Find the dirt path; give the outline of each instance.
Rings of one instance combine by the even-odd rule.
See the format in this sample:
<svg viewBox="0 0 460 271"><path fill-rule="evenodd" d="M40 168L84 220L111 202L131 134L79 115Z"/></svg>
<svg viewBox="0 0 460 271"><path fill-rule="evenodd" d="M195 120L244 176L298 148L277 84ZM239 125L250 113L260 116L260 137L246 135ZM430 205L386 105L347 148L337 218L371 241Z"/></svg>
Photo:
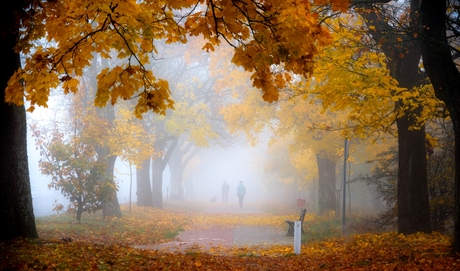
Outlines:
<svg viewBox="0 0 460 271"><path fill-rule="evenodd" d="M292 237L287 237L285 232L270 226L237 226L230 228L224 228L198 229L191 231L183 231L174 241L150 246L137 246L137 248L150 249L155 249L169 251L184 251L197 249L208 250L218 247L229 248L235 247L256 246L279 244L288 245L293 243ZM238 213L260 213L264 212L257 205L249 205L239 209L238 205L227 204L229 205L216 205L205 210L204 213L217 214L227 213L231 214Z"/></svg>

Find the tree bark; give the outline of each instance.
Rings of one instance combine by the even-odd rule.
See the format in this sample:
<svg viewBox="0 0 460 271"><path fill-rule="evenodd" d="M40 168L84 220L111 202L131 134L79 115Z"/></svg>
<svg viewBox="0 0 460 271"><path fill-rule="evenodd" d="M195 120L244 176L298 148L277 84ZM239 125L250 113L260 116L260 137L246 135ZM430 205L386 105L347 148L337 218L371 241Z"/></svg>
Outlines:
<svg viewBox="0 0 460 271"><path fill-rule="evenodd" d="M171 182L170 199L175 200L183 201L184 199L183 180L182 172L183 174L182 161L183 156L179 154L180 151L176 151L171 157L169 160L169 162L171 173Z"/></svg>
<svg viewBox="0 0 460 271"><path fill-rule="evenodd" d="M171 173L171 199L178 200L185 200L184 189L183 174L186 167L193 157L201 150L197 147L193 148L195 143L191 142L183 142L184 148L176 148L176 149L169 160L169 162Z"/></svg>
<svg viewBox="0 0 460 271"><path fill-rule="evenodd" d="M83 204L84 204L82 199L81 196L77 199L77 205L76 216L76 220L79 224L81 222L81 218L83 211Z"/></svg>
<svg viewBox="0 0 460 271"><path fill-rule="evenodd" d="M162 150L166 153L164 156L153 159L152 166L152 192L153 206L156 208L163 209L163 196L162 191L163 177L163 173L170 159L172 154L176 148L178 143L179 138L174 136L172 137L165 137L161 140L155 143L155 149ZM169 145L167 144L170 140L171 142Z"/></svg>
<svg viewBox="0 0 460 271"><path fill-rule="evenodd" d="M419 130L415 130L410 127L418 126L416 118L421 114L421 106L416 109L406 110L404 115L396 119L398 131L398 198L398 233L411 234L418 232L431 233L431 227L430 208L429 204L427 171L426 160L426 148L425 125L421 125ZM406 53L404 58L393 58L393 73L400 86L408 89L408 91L421 84L419 76L419 63L421 56L420 42L416 41L402 43L402 48ZM396 105L396 110L400 109L399 101ZM418 5L413 7L414 10L418 10Z"/></svg>
<svg viewBox="0 0 460 271"><path fill-rule="evenodd" d="M152 195L153 207L161 209L163 209L163 196L162 192L163 176L163 172L167 163L160 157L157 157L159 158L153 160L152 165Z"/></svg>
<svg viewBox="0 0 460 271"><path fill-rule="evenodd" d="M417 124L416 118L421 112L420 108L406 110L403 116L397 117L396 121L398 130L398 202L398 233L409 234L420 232L431 232L430 212L428 194L428 184L426 164L425 126L421 125L420 131L411 129ZM388 65L391 74L398 82L400 87L411 89L422 84L420 76L419 65L421 54L420 44L411 31L415 32L420 23L417 11L419 7L419 0L411 0L411 21L406 33L402 33L374 12L367 12L361 13L368 25L375 27L375 32L371 33L375 41L382 49L388 59ZM395 110L399 111L403 105L401 101L396 103Z"/></svg>
<svg viewBox="0 0 460 271"><path fill-rule="evenodd" d="M0 241L10 240L19 237L34 238L38 237L34 217L30 182L27 151L27 133L26 114L24 106L10 105L4 102L4 92L9 79L20 66L20 60L19 56L13 49L16 44L16 39L19 27L18 26L16 16L23 5L23 1L14 1L2 6L0 13L0 33L2 36L0 60L2 64L0 68L1 95L2 99L0 102L0 142L2 142L0 149L0 221L2 221L2 228L0 231Z"/></svg>
<svg viewBox="0 0 460 271"><path fill-rule="evenodd" d="M137 199L137 206L149 207L153 207L152 202L152 196L150 182L150 158L149 158L142 162L141 168L137 168L136 170L137 192L136 191Z"/></svg>
<svg viewBox="0 0 460 271"><path fill-rule="evenodd" d="M319 178L319 186L318 190L319 198L319 210L320 214L326 214L331 211L335 211L337 202L336 197L336 177L335 175L336 163L325 156L321 154L316 154L318 170Z"/></svg>
<svg viewBox="0 0 460 271"><path fill-rule="evenodd" d="M114 189L111 198L111 200L105 201L103 204L103 213L104 217L108 216L112 216L121 217L122 215L121 209L119 203L117 195L117 189ZM114 167L117 156L110 156L107 160L107 167L106 176L112 184L115 188L116 185L114 181Z"/></svg>
<svg viewBox="0 0 460 271"><path fill-rule="evenodd" d="M110 148L107 146L97 146L96 151L98 154L98 161L107 164L106 174L102 175L101 174L102 178L109 178L108 182L109 181L113 187L117 187L114 181L114 175L115 163L117 158L118 157L114 155L110 156ZM121 217L122 215L117 195L117 189L114 189L111 199L103 202L103 216L114 216ZM99 117L104 118L109 122L112 127L115 119L115 111L113 106L109 105L103 108L97 108L97 113ZM104 179L100 181L105 181Z"/></svg>
<svg viewBox="0 0 460 271"><path fill-rule="evenodd" d="M456 253L460 253L460 74L453 60L446 35L446 17L447 5L445 1L426 0L428 1L421 1L420 12L421 16L422 52L424 66L433 86L437 98L444 102L450 114L453 124L455 140L454 144L455 160L454 193L455 193L454 226L452 252Z"/></svg>
<svg viewBox="0 0 460 271"><path fill-rule="evenodd" d="M428 193L426 161L425 130L423 126L420 130L408 130L408 127L416 121L406 116L397 119L398 131L398 148L399 152L398 171L397 199L398 213L398 233L411 234L418 232L431 233L431 228L430 213Z"/></svg>

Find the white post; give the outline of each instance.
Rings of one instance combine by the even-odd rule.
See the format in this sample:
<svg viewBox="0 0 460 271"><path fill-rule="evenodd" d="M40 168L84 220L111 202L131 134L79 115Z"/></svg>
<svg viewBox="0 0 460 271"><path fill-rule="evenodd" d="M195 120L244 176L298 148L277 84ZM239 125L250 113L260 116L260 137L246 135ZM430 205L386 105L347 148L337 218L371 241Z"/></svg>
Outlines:
<svg viewBox="0 0 460 271"><path fill-rule="evenodd" d="M295 254L300 254L301 235L301 221L294 221L294 250Z"/></svg>

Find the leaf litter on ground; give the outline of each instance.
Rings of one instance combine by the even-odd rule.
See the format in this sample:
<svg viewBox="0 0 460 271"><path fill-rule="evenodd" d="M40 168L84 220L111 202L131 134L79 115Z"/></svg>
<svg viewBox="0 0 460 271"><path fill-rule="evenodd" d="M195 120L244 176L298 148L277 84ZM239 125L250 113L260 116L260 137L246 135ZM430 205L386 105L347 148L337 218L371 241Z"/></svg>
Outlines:
<svg viewBox="0 0 460 271"><path fill-rule="evenodd" d="M88 215L79 224L70 219L68 214L64 214L37 219L37 226L40 238L36 240L21 239L0 243L0 270L332 270L460 270L460 258L449 253L451 242L450 237L436 233L430 234L420 233L406 236L392 232L374 234L366 233L340 237L327 238L317 241L302 243L300 255L295 254L292 245L264 245L245 247L230 247L218 246L206 248L198 245L190 247L185 251L178 250L171 252L157 250L135 249L136 244L152 244L172 241L180 231L208 227L212 225L224 228L245 225L264 225L282 228L285 219L293 219L297 214L285 215L263 213L253 214L209 214L178 208L167 208L160 210L150 208L134 207L130 213L123 205L123 217L117 218L101 219L100 214ZM310 213L305 219L306 228L317 220L326 219Z"/></svg>

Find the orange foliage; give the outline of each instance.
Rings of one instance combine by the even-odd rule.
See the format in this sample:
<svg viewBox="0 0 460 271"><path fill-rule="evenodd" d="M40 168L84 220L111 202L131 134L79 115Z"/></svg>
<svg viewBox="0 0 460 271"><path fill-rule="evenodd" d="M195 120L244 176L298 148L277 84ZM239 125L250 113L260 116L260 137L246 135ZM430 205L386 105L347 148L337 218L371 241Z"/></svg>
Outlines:
<svg viewBox="0 0 460 271"><path fill-rule="evenodd" d="M172 210L156 210L148 208L134 208L133 212L126 215L122 218L105 221L105 226L94 232L83 230L78 234L61 238L65 232L46 230L56 225L49 223L37 223L41 237L38 241L20 240L0 244L0 269L15 270L180 270L397 270L457 270L460 261L448 254L450 241L447 237L439 234L416 234L408 236L400 235L394 232L377 234L360 234L347 237L303 244L299 255L293 254L293 245L271 245L247 247L214 247L205 251L198 246L184 253L179 251L171 252L134 248L133 244L142 243L161 242L160 237L166 229L172 230L179 225L189 226L193 224L198 228L199 223L217 223L223 227L243 223L261 225L276 225L285 217L262 214L239 216L228 214L198 214L191 212ZM96 220L90 228L103 223ZM311 214L308 219L320 219Z"/></svg>
<svg viewBox="0 0 460 271"><path fill-rule="evenodd" d="M314 69L314 58L318 53L318 47L332 42L330 32L321 23L311 1L300 0L286 1L269 0L263 1L229 1L225 0L203 1L176 0L172 1L96 0L75 1L31 1L21 19L20 38L15 49L26 56L23 67L12 76L5 91L6 102L22 105L26 99L30 104L28 110L33 111L36 105L47 107L50 90L59 88L65 93L76 93L84 71L96 56L100 60L117 59L116 66L104 68L96 77L98 82L94 104L101 107L110 102L112 105L121 100L138 99L133 113L139 118L149 110L162 115L174 107L168 82L159 78L148 67L159 54L156 41L163 41L167 44L176 43L187 43L189 36L202 36L206 41L201 50L212 51L224 41L233 47L232 62L250 72L253 86L262 90L264 100L271 102L279 99L279 89L288 85L294 74L309 77ZM331 4L334 10L345 10L349 0L315 0L315 4Z"/></svg>

